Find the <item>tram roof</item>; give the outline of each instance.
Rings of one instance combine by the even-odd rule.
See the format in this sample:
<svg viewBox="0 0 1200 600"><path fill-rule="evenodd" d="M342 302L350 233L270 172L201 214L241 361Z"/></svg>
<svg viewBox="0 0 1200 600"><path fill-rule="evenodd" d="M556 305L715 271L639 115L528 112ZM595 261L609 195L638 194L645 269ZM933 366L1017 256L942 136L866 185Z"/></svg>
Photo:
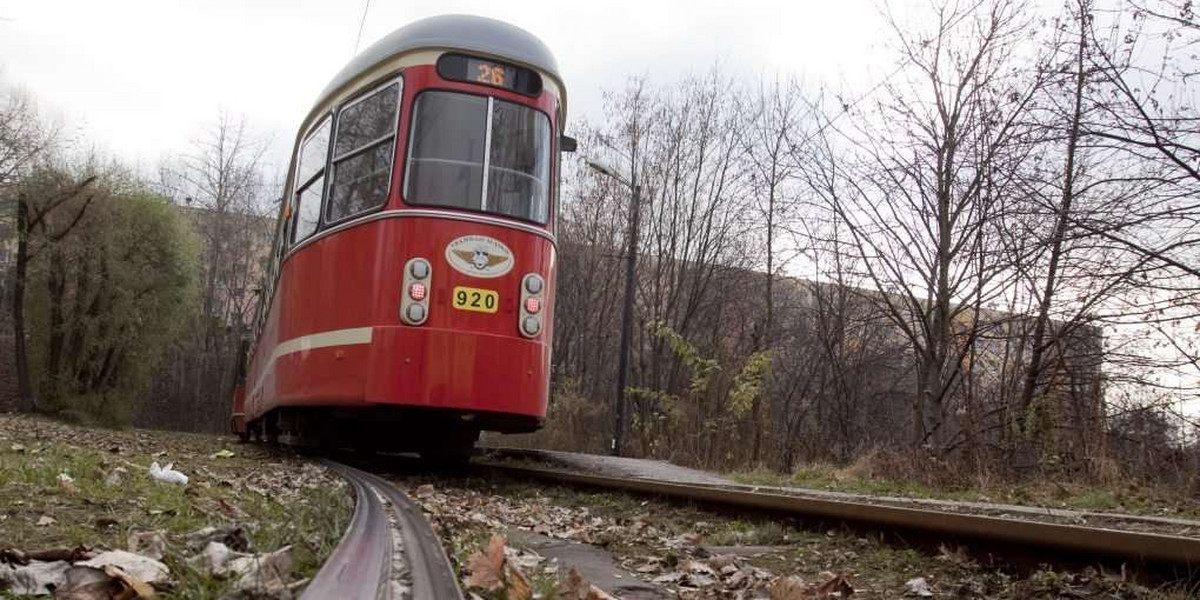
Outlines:
<svg viewBox="0 0 1200 600"><path fill-rule="evenodd" d="M483 53L512 60L541 70L561 81L556 60L546 45L539 39L523 29L498 20L471 15L453 15L430 16L397 29L358 54L336 74L319 96L318 104L333 94L360 74L388 59L407 52L423 49L444 48Z"/></svg>

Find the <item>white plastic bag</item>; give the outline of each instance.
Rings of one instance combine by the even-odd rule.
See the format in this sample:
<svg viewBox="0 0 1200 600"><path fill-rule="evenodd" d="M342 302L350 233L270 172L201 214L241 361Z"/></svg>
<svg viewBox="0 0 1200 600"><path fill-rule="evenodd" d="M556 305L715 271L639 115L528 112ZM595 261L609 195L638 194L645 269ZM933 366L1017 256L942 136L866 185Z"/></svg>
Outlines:
<svg viewBox="0 0 1200 600"><path fill-rule="evenodd" d="M153 462L149 472L151 477L157 480L169 483L175 483L183 485L187 485L189 478L181 472L172 469L173 463L167 463L164 467L160 467L157 462Z"/></svg>

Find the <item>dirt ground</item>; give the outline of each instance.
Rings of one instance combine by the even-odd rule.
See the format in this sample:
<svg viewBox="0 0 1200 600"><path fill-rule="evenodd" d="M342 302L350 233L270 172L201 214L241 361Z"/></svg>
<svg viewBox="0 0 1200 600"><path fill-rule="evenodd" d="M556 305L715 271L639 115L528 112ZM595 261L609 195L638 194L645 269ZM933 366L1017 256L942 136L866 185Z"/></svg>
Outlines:
<svg viewBox="0 0 1200 600"><path fill-rule="evenodd" d="M244 569L232 567L240 556L250 562L273 555L287 563L270 590L258 590L271 597L289 597L313 574L341 537L354 505L343 481L318 466L285 453L237 443L230 437L138 430L123 431L77 427L37 417L0 415L0 573L50 562L30 560L31 556L51 556L72 562L110 550L125 550L157 560L169 570L169 576L154 584L160 596L182 598L253 597L253 590L242 589ZM152 464L168 465L188 478L187 484L159 481L150 475ZM1 584L0 597L17 593ZM224 547L208 548L215 541Z"/></svg>

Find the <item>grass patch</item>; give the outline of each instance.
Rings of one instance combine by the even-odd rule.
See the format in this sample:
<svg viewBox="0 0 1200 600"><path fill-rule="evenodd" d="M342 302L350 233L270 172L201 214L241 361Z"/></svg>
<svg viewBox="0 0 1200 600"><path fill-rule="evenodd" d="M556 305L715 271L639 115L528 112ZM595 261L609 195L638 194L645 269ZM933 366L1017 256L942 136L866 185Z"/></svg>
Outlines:
<svg viewBox="0 0 1200 600"><path fill-rule="evenodd" d="M1180 491L1154 486L1119 483L1104 485L1041 480L1017 484L1000 483L976 486L932 486L928 482L882 477L868 470L864 476L859 465L841 468L826 464L805 465L788 474L762 469L727 473L728 478L743 484L782 487L790 487L868 495L975 502L983 502L1146 515L1172 516L1182 518L1200 519L1200 502Z"/></svg>
<svg viewBox="0 0 1200 600"><path fill-rule="evenodd" d="M353 509L353 499L339 478L303 461L254 446L236 446L231 438L159 432L88 430L36 418L0 416L0 528L4 546L28 551L81 546L97 549L127 549L127 540L132 532L162 531L168 542L163 560L170 569L174 588L167 597L206 598L220 596L232 583L204 575L187 565L186 535L205 527L244 526L255 552L269 552L291 544L297 579L312 576L340 539ZM167 484L149 478L148 467L152 461L172 463L191 478L187 486ZM211 455L221 449L233 449L236 456L222 459ZM60 482L60 473L71 477L70 485Z"/></svg>

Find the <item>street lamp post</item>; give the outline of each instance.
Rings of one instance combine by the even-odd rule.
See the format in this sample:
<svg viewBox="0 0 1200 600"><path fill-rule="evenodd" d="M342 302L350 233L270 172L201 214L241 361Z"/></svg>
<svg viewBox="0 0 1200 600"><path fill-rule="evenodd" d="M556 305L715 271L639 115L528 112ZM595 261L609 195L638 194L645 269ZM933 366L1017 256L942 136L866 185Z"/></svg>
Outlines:
<svg viewBox="0 0 1200 600"><path fill-rule="evenodd" d="M626 260L623 307L619 353L617 390L614 414L613 435L610 451L613 456L619 456L623 447L625 423L625 387L626 389L635 292L634 288L640 221L640 187L637 183L636 171L632 173L630 179L626 179L616 170L601 162L594 160L587 160L588 166L601 173L609 176L630 189L631 195L629 209L630 216Z"/></svg>

